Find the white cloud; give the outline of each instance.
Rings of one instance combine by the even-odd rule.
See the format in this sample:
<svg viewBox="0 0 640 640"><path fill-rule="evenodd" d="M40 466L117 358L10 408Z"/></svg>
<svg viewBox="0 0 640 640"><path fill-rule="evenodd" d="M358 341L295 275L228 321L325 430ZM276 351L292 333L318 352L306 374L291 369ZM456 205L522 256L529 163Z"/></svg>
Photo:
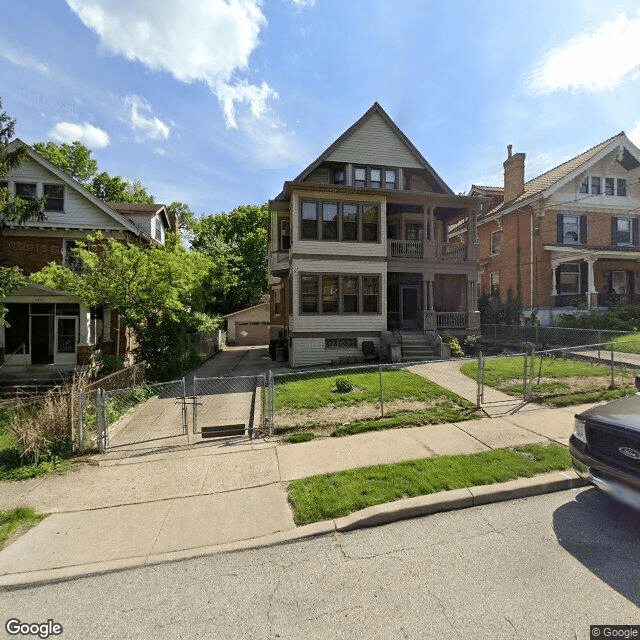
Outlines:
<svg viewBox="0 0 640 640"><path fill-rule="evenodd" d="M633 128L628 134L629 139L637 146L640 146L640 119L635 124Z"/></svg>
<svg viewBox="0 0 640 640"><path fill-rule="evenodd" d="M267 24L258 0L143 0L67 0L67 4L79 17L85 25L99 34L101 46L108 51L141 63L153 70L170 72L177 80L185 83L204 82L219 99L228 127L237 128L236 109L238 104L248 104L254 116L262 114L269 98L275 97L275 93L264 81L259 85L252 84L242 74L247 72L251 55L258 45L260 31Z"/></svg>
<svg viewBox="0 0 640 640"><path fill-rule="evenodd" d="M130 108L130 124L139 139L148 139L152 140L161 139L168 139L171 127L158 118L154 116L151 105L143 98L137 95L131 94L124 99L125 105Z"/></svg>
<svg viewBox="0 0 640 640"><path fill-rule="evenodd" d="M603 23L595 29L586 31L563 44L548 51L534 67L527 79L527 87L535 94L542 95L569 90L594 92L611 90L619 86L625 79L629 79L640 64L640 14L630 18L625 14L620 14L616 19Z"/></svg>
<svg viewBox="0 0 640 640"><path fill-rule="evenodd" d="M22 52L15 51L4 39L0 39L0 56L4 58L13 64L25 68L32 69L44 75L49 74L50 70L48 66Z"/></svg>
<svg viewBox="0 0 640 640"><path fill-rule="evenodd" d="M313 7L315 4L315 0L290 0L293 4L299 7Z"/></svg>
<svg viewBox="0 0 640 640"><path fill-rule="evenodd" d="M108 134L104 131L90 124L86 123L80 124L68 122L60 122L49 132L49 136L61 142L71 143L78 140L90 148L94 149L107 147L110 141Z"/></svg>

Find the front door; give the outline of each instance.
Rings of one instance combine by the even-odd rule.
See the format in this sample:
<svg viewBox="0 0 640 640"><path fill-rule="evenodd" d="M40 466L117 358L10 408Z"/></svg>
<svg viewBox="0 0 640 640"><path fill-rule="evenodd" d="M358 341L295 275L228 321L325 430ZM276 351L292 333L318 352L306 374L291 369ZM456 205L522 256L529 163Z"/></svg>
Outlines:
<svg viewBox="0 0 640 640"><path fill-rule="evenodd" d="M77 328L78 319L72 316L64 317L56 317L56 339L55 360L56 364L75 364L76 360Z"/></svg>
<svg viewBox="0 0 640 640"><path fill-rule="evenodd" d="M31 318L31 364L48 364L53 363L54 358L53 349L53 337L52 333L53 316L47 315L33 315Z"/></svg>
<svg viewBox="0 0 640 640"><path fill-rule="evenodd" d="M418 330L419 326L419 321L418 287L401 287L401 329L406 330Z"/></svg>

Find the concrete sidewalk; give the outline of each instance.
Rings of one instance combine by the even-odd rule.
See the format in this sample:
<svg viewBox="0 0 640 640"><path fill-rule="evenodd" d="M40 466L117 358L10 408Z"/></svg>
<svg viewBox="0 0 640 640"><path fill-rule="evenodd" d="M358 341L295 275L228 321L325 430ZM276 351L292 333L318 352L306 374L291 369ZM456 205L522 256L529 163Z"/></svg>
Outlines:
<svg viewBox="0 0 640 640"><path fill-rule="evenodd" d="M51 516L0 553L0 586L49 580L205 553L229 544L250 545L252 540L282 541L324 531L322 523L296 530L287 500L286 484L294 479L346 469L447 454L468 453L529 443L557 442L566 445L573 428L573 415L585 408L545 409L531 405L514 414L464 422L366 433L343 438L329 438L289 445L266 441L234 440L131 458L102 460L98 466L87 465L68 474L0 485L0 511L25 504ZM406 509L405 500L378 508L383 513ZM421 498L432 510L438 494ZM504 495L503 485L497 485L497 495ZM572 485L568 474L569 484L555 484L556 489ZM355 513L350 519L351 526L358 517Z"/></svg>

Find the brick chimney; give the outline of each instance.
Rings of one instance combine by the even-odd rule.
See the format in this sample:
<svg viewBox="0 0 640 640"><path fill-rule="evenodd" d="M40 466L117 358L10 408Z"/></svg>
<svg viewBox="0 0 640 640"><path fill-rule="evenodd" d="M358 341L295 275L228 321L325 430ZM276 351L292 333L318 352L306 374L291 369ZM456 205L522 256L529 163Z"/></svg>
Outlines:
<svg viewBox="0 0 640 640"><path fill-rule="evenodd" d="M504 171L504 202L507 203L512 201L524 193L524 181L525 153L520 153L512 154L512 144L507 146L508 155L507 160L503 163Z"/></svg>

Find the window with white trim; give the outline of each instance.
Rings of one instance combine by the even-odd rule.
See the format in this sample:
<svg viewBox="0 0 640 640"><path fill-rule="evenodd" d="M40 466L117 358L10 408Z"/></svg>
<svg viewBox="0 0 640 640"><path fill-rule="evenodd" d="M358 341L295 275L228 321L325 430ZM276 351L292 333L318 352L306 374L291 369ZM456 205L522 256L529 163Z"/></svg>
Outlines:
<svg viewBox="0 0 640 640"><path fill-rule="evenodd" d="M581 284L580 263L567 263L559 266L559 281L558 294L579 294L581 290Z"/></svg>
<svg viewBox="0 0 640 640"><path fill-rule="evenodd" d="M357 242L380 242L379 234L380 226L380 206L376 203L352 203L330 202L302 201L300 212L300 239L305 240L319 240Z"/></svg>
<svg viewBox="0 0 640 640"><path fill-rule="evenodd" d="M43 193L45 200L45 211L58 211L60 212L64 211L64 187L60 184L43 184Z"/></svg>
<svg viewBox="0 0 640 640"><path fill-rule="evenodd" d="M313 314L380 314L380 285L381 279L379 275L323 274L300 274L301 297L300 304L300 315Z"/></svg>

